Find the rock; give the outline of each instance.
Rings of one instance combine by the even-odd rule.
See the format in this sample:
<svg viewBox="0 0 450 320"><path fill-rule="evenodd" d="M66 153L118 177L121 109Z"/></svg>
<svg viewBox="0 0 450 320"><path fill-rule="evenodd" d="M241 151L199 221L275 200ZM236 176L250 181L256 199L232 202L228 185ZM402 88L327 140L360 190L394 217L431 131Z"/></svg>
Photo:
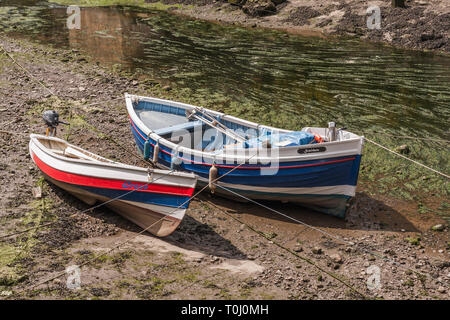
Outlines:
<svg viewBox="0 0 450 320"><path fill-rule="evenodd" d="M300 245L296 245L293 250L296 252L302 252L303 250L303 249Z"/></svg>
<svg viewBox="0 0 450 320"><path fill-rule="evenodd" d="M110 290L105 288L91 288L90 291L91 294L97 297L102 297L109 296L110 294Z"/></svg>
<svg viewBox="0 0 450 320"><path fill-rule="evenodd" d="M384 254L395 255L396 253L394 250L390 249L385 249L383 252Z"/></svg>
<svg viewBox="0 0 450 320"><path fill-rule="evenodd" d="M446 290L443 286L439 286L437 290L439 293L445 293L446 291Z"/></svg>
<svg viewBox="0 0 450 320"><path fill-rule="evenodd" d="M421 238L419 237L408 237L404 239L404 240L409 242L411 245L415 245L416 246L420 245Z"/></svg>
<svg viewBox="0 0 450 320"><path fill-rule="evenodd" d="M397 7L401 8L405 8L405 0L392 0L392 7L396 8Z"/></svg>
<svg viewBox="0 0 450 320"><path fill-rule="evenodd" d="M166 85L161 88L165 91L169 91L173 88L169 85Z"/></svg>
<svg viewBox="0 0 450 320"><path fill-rule="evenodd" d="M343 261L342 257L338 254L333 254L329 256L331 257L330 258L336 263L337 263L341 264Z"/></svg>
<svg viewBox="0 0 450 320"><path fill-rule="evenodd" d="M449 268L450 266L450 262L448 261L437 261L433 263L434 266L440 269L442 269Z"/></svg>
<svg viewBox="0 0 450 320"><path fill-rule="evenodd" d="M247 0L245 4L242 7L243 11L247 14L254 17L259 16L263 16L275 13L276 11L276 7L274 3L270 0Z"/></svg>
<svg viewBox="0 0 450 320"><path fill-rule="evenodd" d="M227 0L228 3L235 5L241 5L239 6L243 5L246 1L247 0Z"/></svg>
<svg viewBox="0 0 450 320"><path fill-rule="evenodd" d="M262 235L268 239L273 239L278 236L277 235L277 234L273 232L265 232L261 233L264 234Z"/></svg>
<svg viewBox="0 0 450 320"><path fill-rule="evenodd" d="M323 251L322 250L320 247L315 247L312 249L312 253L317 254L322 254Z"/></svg>
<svg viewBox="0 0 450 320"><path fill-rule="evenodd" d="M436 225L432 227L431 226L431 230L436 231L443 231L445 228L446 227L442 224L438 224Z"/></svg>
<svg viewBox="0 0 450 320"><path fill-rule="evenodd" d="M410 153L410 149L408 145L404 144L404 145L399 146L393 150L396 151L397 153L404 154L408 154Z"/></svg>
<svg viewBox="0 0 450 320"><path fill-rule="evenodd" d="M38 199L42 198L42 190L40 186L32 188L32 193L34 197Z"/></svg>
<svg viewBox="0 0 450 320"><path fill-rule="evenodd" d="M95 114L100 113L104 113L105 111L105 110L99 107L91 107L89 110L90 113Z"/></svg>
<svg viewBox="0 0 450 320"><path fill-rule="evenodd" d="M440 39L442 38L442 35L437 35L433 33L425 33L421 34L420 40L423 42L428 41Z"/></svg>

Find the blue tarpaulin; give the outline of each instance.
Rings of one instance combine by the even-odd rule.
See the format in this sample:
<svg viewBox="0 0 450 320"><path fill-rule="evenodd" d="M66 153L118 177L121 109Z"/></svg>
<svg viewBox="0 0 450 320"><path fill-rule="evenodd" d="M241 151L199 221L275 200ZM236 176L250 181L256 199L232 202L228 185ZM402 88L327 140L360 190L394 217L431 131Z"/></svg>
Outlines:
<svg viewBox="0 0 450 320"><path fill-rule="evenodd" d="M309 144L315 144L316 142L313 134L307 132L301 131L294 131L296 132L282 133L272 133L268 132L258 137L250 139L244 142L244 148L254 148L261 147L262 143L266 141L269 141L272 147L282 147L299 146ZM242 145L239 146L242 147Z"/></svg>

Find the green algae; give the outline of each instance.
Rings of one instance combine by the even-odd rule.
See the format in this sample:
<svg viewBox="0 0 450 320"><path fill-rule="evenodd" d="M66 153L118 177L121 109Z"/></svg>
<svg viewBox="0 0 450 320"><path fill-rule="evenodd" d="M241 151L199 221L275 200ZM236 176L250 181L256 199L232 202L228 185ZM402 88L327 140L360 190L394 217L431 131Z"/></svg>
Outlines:
<svg viewBox="0 0 450 320"><path fill-rule="evenodd" d="M33 246L36 245L37 241L34 237L37 229L30 229L29 231L17 238L16 242L10 243L5 243L0 245L0 287L12 287L25 280L27 276L24 272L20 262L29 256ZM21 230L40 225L44 216L48 212L53 209L53 203L51 199L44 198L34 200L29 203L30 210L28 210L17 225L21 226ZM43 179L39 179L36 183L36 186L44 188L45 184Z"/></svg>

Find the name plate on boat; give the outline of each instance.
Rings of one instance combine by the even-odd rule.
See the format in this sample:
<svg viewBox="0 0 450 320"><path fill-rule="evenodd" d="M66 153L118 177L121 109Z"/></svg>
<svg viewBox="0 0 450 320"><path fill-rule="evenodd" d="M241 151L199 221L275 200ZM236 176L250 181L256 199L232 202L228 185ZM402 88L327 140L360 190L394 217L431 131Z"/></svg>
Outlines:
<svg viewBox="0 0 450 320"><path fill-rule="evenodd" d="M324 152L326 151L326 147L314 147L312 148L299 149L296 151L300 154L307 154L311 153Z"/></svg>

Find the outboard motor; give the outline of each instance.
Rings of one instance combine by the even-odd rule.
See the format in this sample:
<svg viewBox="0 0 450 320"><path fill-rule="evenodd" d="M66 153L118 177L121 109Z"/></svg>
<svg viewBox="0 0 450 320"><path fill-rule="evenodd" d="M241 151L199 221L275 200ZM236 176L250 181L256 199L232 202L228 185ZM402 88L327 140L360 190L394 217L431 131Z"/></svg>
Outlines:
<svg viewBox="0 0 450 320"><path fill-rule="evenodd" d="M46 135L49 136L55 136L56 134L56 129L59 124L63 124L68 125L70 124L65 122L59 121L59 115L56 111L52 110L48 110L43 113L43 119L47 127Z"/></svg>

